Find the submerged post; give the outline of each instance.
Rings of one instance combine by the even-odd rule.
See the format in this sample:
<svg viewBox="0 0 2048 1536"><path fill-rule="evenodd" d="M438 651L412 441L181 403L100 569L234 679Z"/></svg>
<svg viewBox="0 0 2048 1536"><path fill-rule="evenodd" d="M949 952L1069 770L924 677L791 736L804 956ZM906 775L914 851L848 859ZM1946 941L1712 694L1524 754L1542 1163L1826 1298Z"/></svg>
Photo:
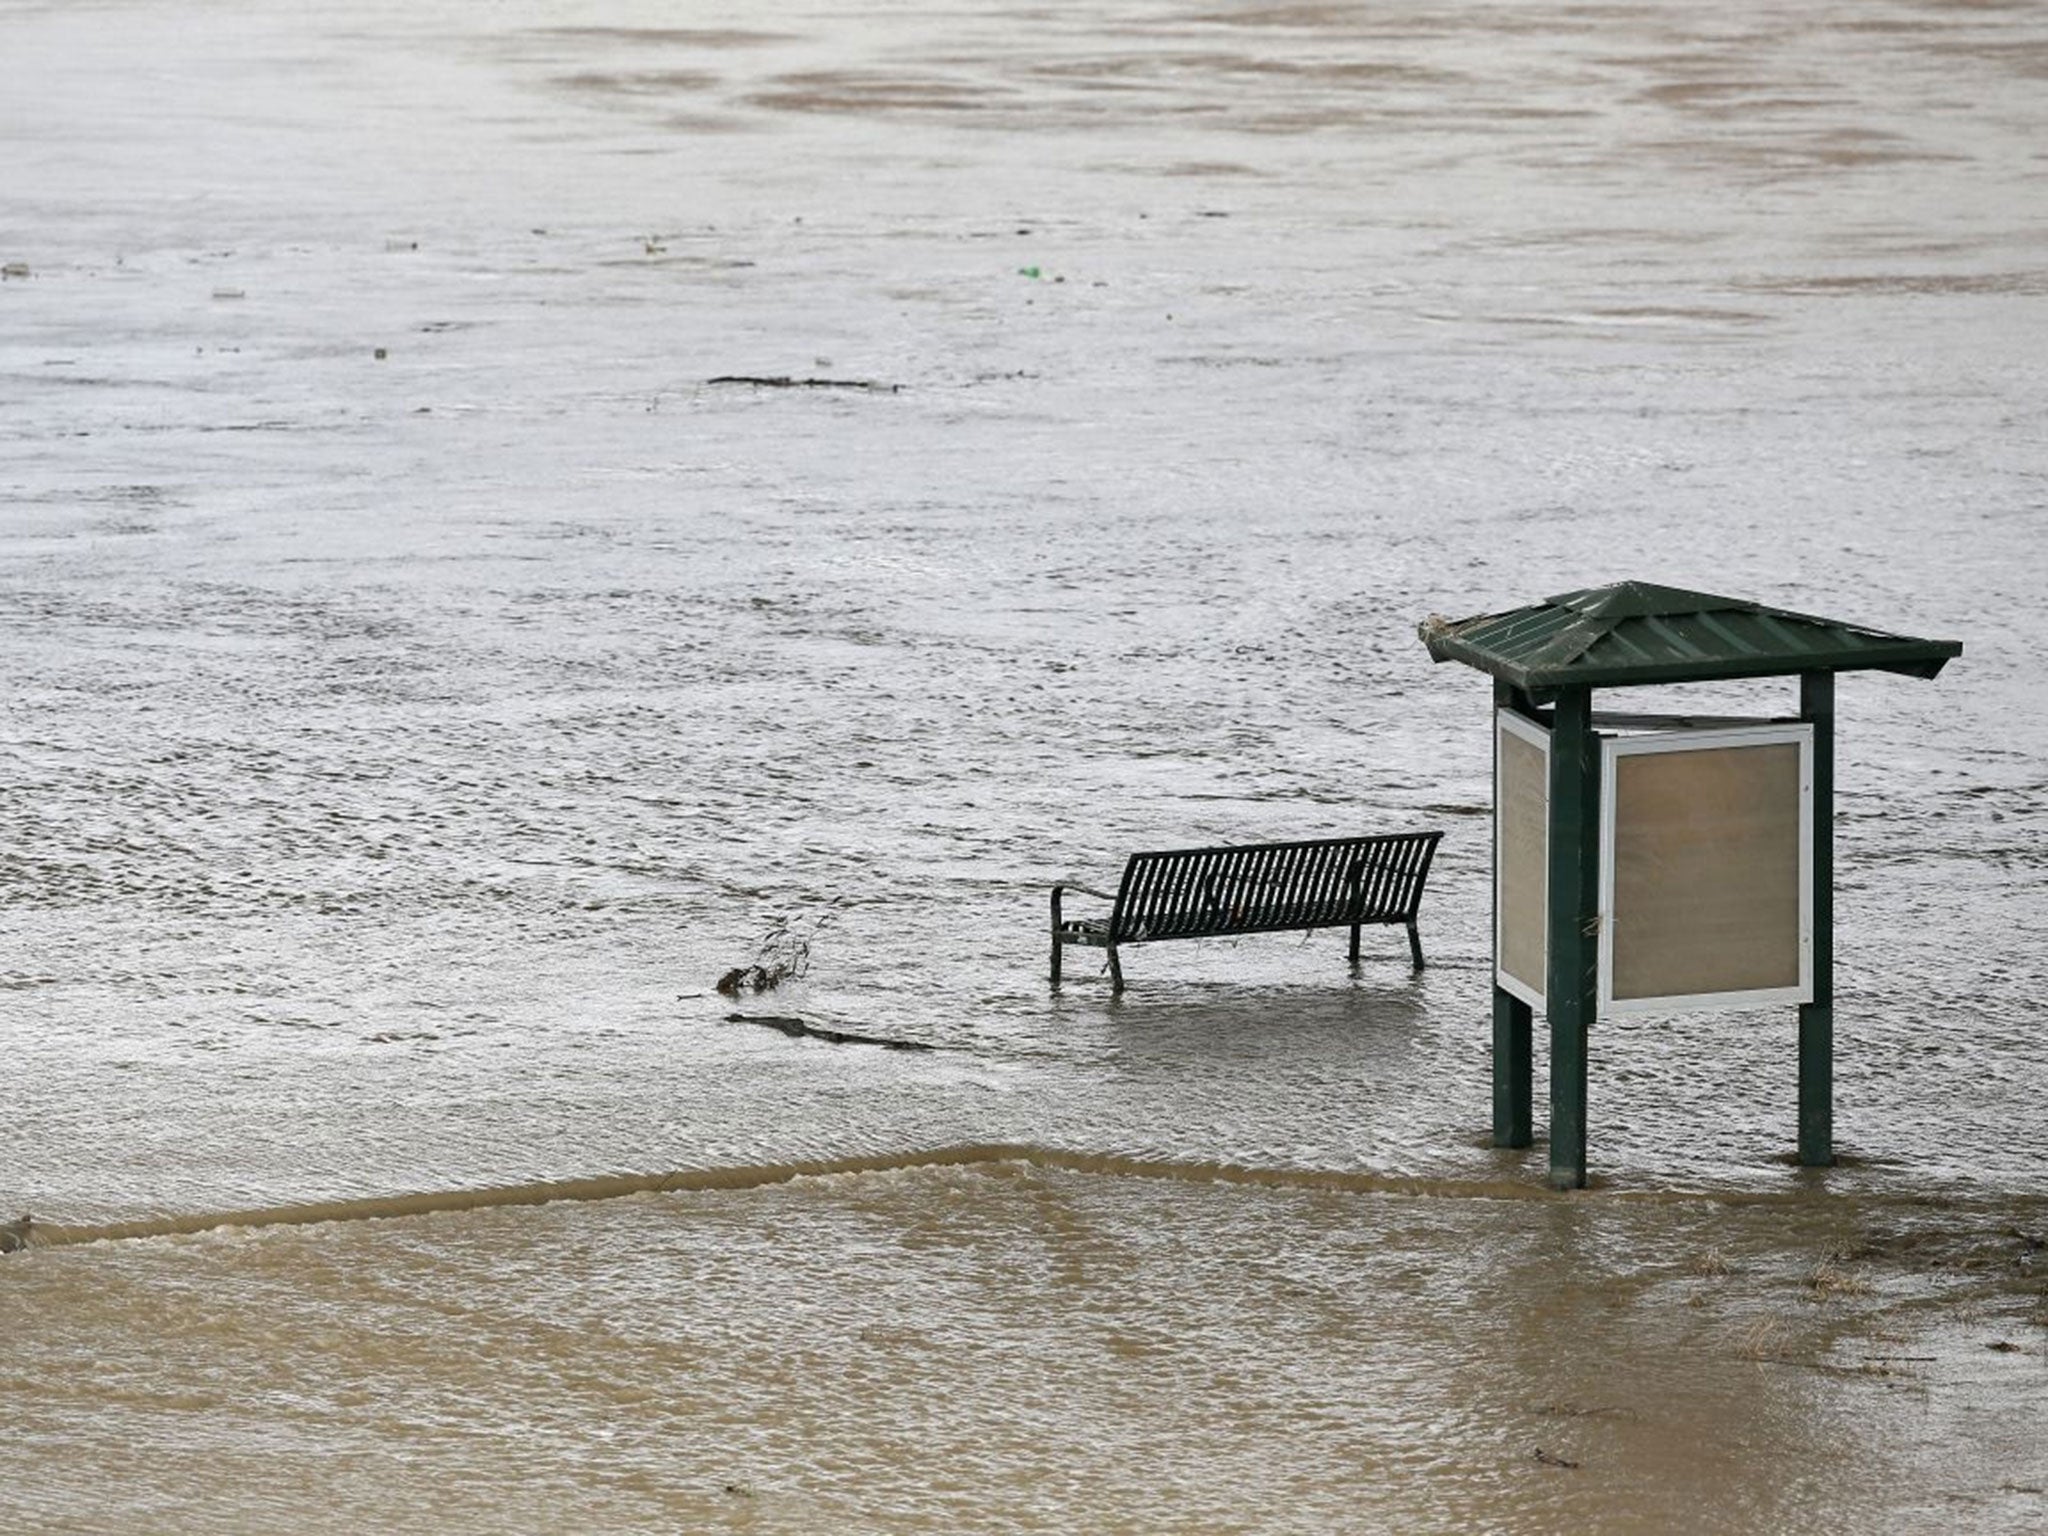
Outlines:
<svg viewBox="0 0 2048 1536"><path fill-rule="evenodd" d="M1500 1148L1528 1148L1532 1143L1533 1009L1496 984L1493 990L1493 1145Z"/></svg>
<svg viewBox="0 0 2048 1536"><path fill-rule="evenodd" d="M1812 973L1811 1000L1799 1006L1798 1075L1798 1146L1801 1165L1825 1168L1834 1162L1832 1141L1833 1035L1832 1001L1834 718L1834 674L1823 670L1801 673L1801 719L1813 725L1812 768Z"/></svg>
<svg viewBox="0 0 2048 1536"><path fill-rule="evenodd" d="M1586 1183L1588 1036L1597 1000L1597 911L1599 744L1592 725L1590 688L1570 687L1558 690L1551 739L1546 1004L1550 1035L1550 1097L1549 1184L1558 1189L1583 1188Z"/></svg>

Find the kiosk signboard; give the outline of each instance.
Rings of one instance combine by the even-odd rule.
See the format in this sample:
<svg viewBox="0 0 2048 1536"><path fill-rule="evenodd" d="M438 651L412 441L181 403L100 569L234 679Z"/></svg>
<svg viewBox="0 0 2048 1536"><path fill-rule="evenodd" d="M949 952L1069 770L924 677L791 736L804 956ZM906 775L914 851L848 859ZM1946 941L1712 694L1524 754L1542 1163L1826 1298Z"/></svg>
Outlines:
<svg viewBox="0 0 2048 1536"><path fill-rule="evenodd" d="M1549 776L1549 731L1519 715L1505 709L1496 713L1495 856L1496 984L1528 1005L1543 1006L1547 959Z"/></svg>
<svg viewBox="0 0 2048 1536"><path fill-rule="evenodd" d="M1681 730L1602 739L1600 874L1599 1010L1603 1013L1742 1007L1811 1000L1813 992L1813 727L1808 723L1724 730Z"/></svg>

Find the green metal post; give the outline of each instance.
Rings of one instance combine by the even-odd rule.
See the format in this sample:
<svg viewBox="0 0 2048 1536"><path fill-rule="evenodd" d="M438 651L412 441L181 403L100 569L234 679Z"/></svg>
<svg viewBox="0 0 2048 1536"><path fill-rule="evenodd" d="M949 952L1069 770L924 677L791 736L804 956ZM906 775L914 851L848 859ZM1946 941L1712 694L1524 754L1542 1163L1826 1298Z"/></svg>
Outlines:
<svg viewBox="0 0 2048 1536"><path fill-rule="evenodd" d="M1533 1011L1529 1005L1497 985L1493 989L1493 1146L1504 1148L1525 1148L1532 1145Z"/></svg>
<svg viewBox="0 0 2048 1536"><path fill-rule="evenodd" d="M1597 999L1597 909L1599 745L1591 724L1591 689L1575 686L1558 692L1551 738L1546 1012L1550 1029L1550 1095L1549 1183L1556 1189L1582 1188L1586 1183L1587 1044Z"/></svg>
<svg viewBox="0 0 2048 1536"><path fill-rule="evenodd" d="M1503 1148L1525 1148L1532 1145L1533 1011L1529 1005L1496 984L1493 989L1493 1145ZM1520 691L1505 683L1495 683L1494 694L1497 709L1519 709L1524 706ZM1498 861L1498 811L1496 807L1495 869ZM1496 911L1493 937L1497 947L1499 927ZM1498 975L1498 952L1493 957Z"/></svg>
<svg viewBox="0 0 2048 1536"><path fill-rule="evenodd" d="M1832 672L1801 673L1801 719L1813 724L1812 849L1813 877L1812 912L1812 1000L1799 1008L1798 1144L1801 1165L1820 1168L1833 1164L1833 838L1835 678Z"/></svg>

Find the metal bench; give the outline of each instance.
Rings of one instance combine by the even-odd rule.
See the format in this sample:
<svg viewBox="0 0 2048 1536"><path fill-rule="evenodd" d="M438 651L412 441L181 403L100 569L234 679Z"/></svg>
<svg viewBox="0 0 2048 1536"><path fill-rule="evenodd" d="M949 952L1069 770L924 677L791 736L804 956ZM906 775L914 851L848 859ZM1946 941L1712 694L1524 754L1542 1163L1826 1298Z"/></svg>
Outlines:
<svg viewBox="0 0 2048 1536"><path fill-rule="evenodd" d="M1425 964L1415 921L1440 831L1363 837L1138 853L1131 856L1116 895L1060 884L1051 890L1051 981L1061 982L1063 949L1072 944L1106 949L1114 990L1124 989L1119 947L1130 944L1261 932L1349 927L1351 963L1359 960L1360 932L1363 925L1404 924L1415 968ZM1061 904L1068 888L1114 902L1107 919L1066 919Z"/></svg>

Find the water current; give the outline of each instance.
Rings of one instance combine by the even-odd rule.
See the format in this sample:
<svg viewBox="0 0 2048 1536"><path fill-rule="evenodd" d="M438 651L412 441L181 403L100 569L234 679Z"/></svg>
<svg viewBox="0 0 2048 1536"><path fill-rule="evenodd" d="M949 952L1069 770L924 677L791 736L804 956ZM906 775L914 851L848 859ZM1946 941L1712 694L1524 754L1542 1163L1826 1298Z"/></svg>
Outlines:
<svg viewBox="0 0 2048 1536"><path fill-rule="evenodd" d="M1246 0L335 3L0 3L0 630L10 687L0 726L0 1217L0 1322L16 1358L0 1407L0 1470L28 1530L2027 1531L2048 1524L2047 732L2036 665L2048 614L2048 19L2031 3L1257 4ZM1426 658L1414 625L1634 577L1965 642L1937 682L1861 673L1840 686L1837 1169L1793 1168L1791 1011L1602 1020L1593 1035L1592 1190L1546 1194L1543 1155L1489 1146L1488 687ZM1121 997L1085 962L1046 983L1047 887L1109 884L1132 849L1441 827L1418 974L1392 929L1351 969L1336 933L1133 949ZM712 986L781 924L810 939L805 975L739 1004ZM1774 683L1681 691L1701 708L1784 711L1797 690ZM895 1052L732 1022L735 1011L930 1047Z"/></svg>

